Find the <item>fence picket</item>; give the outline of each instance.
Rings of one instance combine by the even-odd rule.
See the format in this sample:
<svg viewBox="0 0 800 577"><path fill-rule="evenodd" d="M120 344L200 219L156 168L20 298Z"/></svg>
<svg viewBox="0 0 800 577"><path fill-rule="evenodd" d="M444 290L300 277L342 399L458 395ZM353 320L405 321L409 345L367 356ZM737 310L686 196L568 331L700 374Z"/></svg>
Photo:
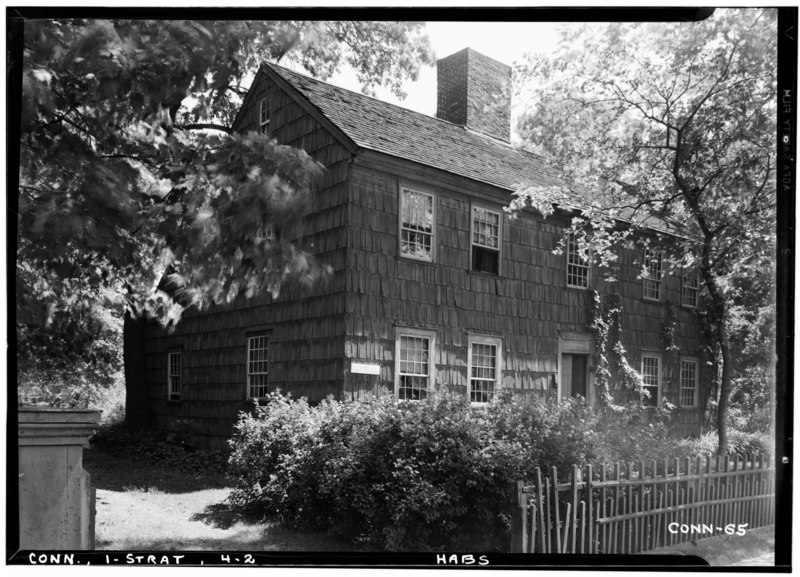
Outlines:
<svg viewBox="0 0 800 577"><path fill-rule="evenodd" d="M747 523L749 529L774 524L774 467L769 456L757 455L751 459L714 457L663 461L663 471L659 471L660 461L652 461L652 471L648 474L647 464L639 460L637 475L632 462L625 463L624 473L620 462L600 465L599 480L595 480L594 467L586 465L586 477L581 477L582 469L574 465L571 480L560 483L555 466L546 477L537 467L535 486L527 487L521 480L513 487L516 498L512 523L512 551L551 553L633 553L684 542L697 536L689 532L669 532L670 523L693 525L710 525L716 528Z"/></svg>

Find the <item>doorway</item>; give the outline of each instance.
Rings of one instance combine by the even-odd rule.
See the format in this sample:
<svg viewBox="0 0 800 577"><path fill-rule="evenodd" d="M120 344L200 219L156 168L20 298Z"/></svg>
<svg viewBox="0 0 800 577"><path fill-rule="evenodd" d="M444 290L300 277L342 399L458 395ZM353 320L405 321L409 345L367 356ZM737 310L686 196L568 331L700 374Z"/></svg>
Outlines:
<svg viewBox="0 0 800 577"><path fill-rule="evenodd" d="M561 355L561 399L578 396L587 397L588 367L588 355L584 354L579 354L565 353Z"/></svg>

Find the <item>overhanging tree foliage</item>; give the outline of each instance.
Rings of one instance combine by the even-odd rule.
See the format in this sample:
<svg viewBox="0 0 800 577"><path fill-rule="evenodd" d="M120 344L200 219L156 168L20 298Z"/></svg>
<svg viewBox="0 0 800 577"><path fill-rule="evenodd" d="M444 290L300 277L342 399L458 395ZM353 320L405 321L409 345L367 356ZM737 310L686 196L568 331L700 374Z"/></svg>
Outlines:
<svg viewBox="0 0 800 577"><path fill-rule="evenodd" d="M718 418L719 452L724 454L727 444L727 419L733 368L731 329L749 314L757 316L759 307L774 311L768 291L741 292L749 276L774 279L776 83L776 14L774 10L718 10L709 19L696 23L587 25L565 31L558 51L552 56L531 57L517 68L518 78L533 102L519 123L527 145L553 159L563 169L569 181L592 193L572 227L585 244L590 238L594 256L604 264L614 263L614 247L635 228L653 224L647 215L655 215L672 223L677 247L676 264L696 267L701 275L704 311L720 361ZM512 207L572 202L563 190L521 189ZM617 222L630 221L634 227L623 231ZM772 335L766 321L764 334Z"/></svg>
<svg viewBox="0 0 800 577"><path fill-rule="evenodd" d="M203 306L265 291L276 293L289 278L307 284L323 276L326 268L290 241L308 207L310 186L323 169L303 151L277 144L262 134L232 135L230 124L253 73L262 61L294 61L323 80L346 64L354 68L366 92L382 84L401 94L404 79L417 77L420 66L433 60L421 23L383 22L328 22L94 20L29 20L24 27L16 290L20 353L35 348L47 355L79 356L94 362L115 362L119 344L103 337L111 317L124 309L174 324L188 305ZM170 291L157 290L165 274Z"/></svg>

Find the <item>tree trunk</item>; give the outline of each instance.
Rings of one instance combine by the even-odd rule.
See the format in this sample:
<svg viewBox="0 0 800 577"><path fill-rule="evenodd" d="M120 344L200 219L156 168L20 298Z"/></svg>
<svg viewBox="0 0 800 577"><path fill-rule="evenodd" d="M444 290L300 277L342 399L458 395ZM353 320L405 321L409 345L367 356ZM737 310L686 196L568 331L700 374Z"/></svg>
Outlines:
<svg viewBox="0 0 800 577"><path fill-rule="evenodd" d="M718 438L718 446L717 455L722 456L726 456L728 441L728 418L729 400L731 392L731 354L729 338L726 323L726 316L723 311L718 320L718 328L719 342L722 359L722 372L720 386L719 400L717 412Z"/></svg>

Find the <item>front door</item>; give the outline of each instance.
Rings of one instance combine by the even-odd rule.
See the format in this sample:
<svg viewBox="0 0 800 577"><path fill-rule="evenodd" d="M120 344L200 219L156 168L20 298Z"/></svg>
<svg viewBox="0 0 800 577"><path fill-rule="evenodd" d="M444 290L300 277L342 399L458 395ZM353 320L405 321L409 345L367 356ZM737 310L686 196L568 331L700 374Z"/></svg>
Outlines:
<svg viewBox="0 0 800 577"><path fill-rule="evenodd" d="M561 354L561 398L563 399L580 395L585 398L587 394L588 362L588 355L580 354Z"/></svg>

